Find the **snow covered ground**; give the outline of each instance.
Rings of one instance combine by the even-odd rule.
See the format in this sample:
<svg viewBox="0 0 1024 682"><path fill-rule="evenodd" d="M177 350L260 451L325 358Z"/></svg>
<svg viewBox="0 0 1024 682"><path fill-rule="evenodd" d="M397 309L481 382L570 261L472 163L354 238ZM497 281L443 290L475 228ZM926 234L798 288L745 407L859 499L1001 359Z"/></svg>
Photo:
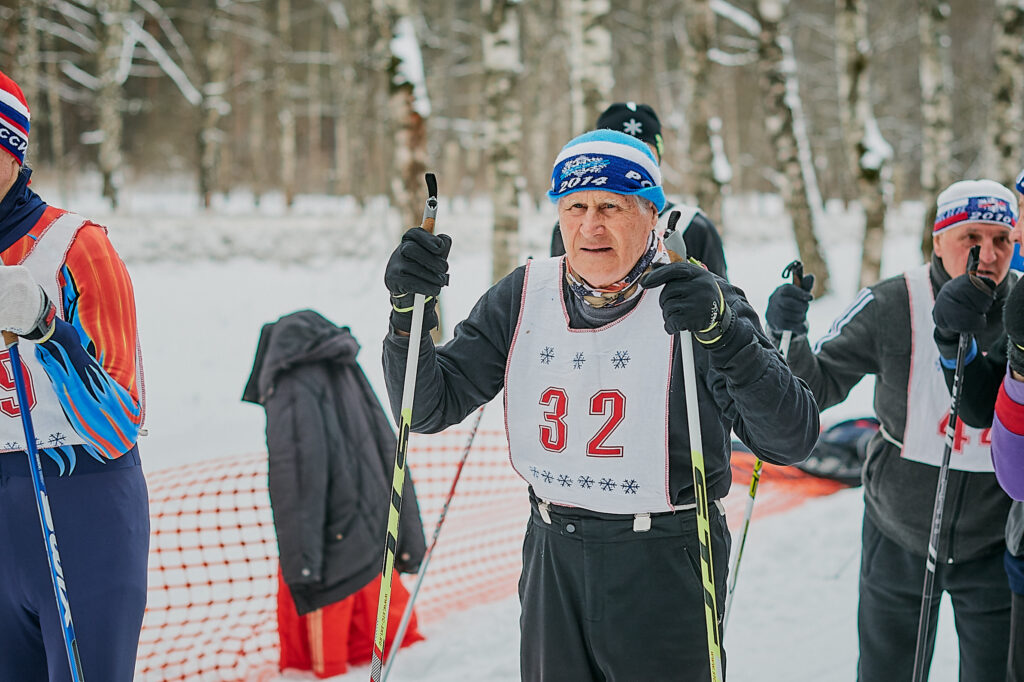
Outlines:
<svg viewBox="0 0 1024 682"><path fill-rule="evenodd" d="M126 196L123 209L112 215L91 198L91 187L84 186L67 204L105 224L129 266L135 282L146 374L149 435L140 442L145 466L150 471L231 454L263 451L263 409L240 402L261 325L296 309L313 308L339 324L349 325L362 346L361 364L382 397L380 346L390 306L382 282L385 262L399 230L395 218L376 202L363 211L346 200L306 197L289 213L271 196L256 211L244 195L219 202L214 213L197 212L193 196L170 185ZM840 682L854 679L857 653L855 619L862 500L860 490L847 490L753 524L726 642L730 680ZM401 652L391 681L481 680L498 682L518 680L518 602L514 597L456 614L424 628L427 640ZM797 255L777 197L741 197L727 202L725 243L731 279L746 291L756 310L762 312L784 266ZM442 201L437 228L453 235L451 287L443 295L445 322L449 331L486 287L490 277L488 211L486 204ZM826 246L835 292L811 305L811 336L817 338L854 295L859 257L859 216L831 207L820 235ZM892 213L883 268L890 275L921 261L917 246L921 207L908 205ZM554 210L524 205L522 255L546 255ZM932 682L947 682L956 679L957 654L949 604L941 615ZM823 414L824 425L871 411L871 382L863 381L846 403ZM348 681L369 679L366 666L334 679ZM312 675L287 674L281 680L312 679ZM36 187L47 197L46 180L37 177Z"/></svg>

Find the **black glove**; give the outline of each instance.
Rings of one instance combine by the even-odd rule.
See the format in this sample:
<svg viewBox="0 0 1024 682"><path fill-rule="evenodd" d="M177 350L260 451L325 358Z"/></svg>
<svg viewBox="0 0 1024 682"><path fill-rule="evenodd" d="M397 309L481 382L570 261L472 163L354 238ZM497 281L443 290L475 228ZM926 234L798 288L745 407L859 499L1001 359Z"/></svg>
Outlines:
<svg viewBox="0 0 1024 682"><path fill-rule="evenodd" d="M1009 338L1008 353L1010 368L1019 374L1024 375L1024 287L1018 282L1013 288L1007 298L1004 308L1004 327Z"/></svg>
<svg viewBox="0 0 1024 682"><path fill-rule="evenodd" d="M670 334L685 331L692 331L696 339L705 345L713 344L722 338L732 324L734 313L726 302L714 275L702 266L692 261L667 264L654 264L652 271L640 278L641 287L649 289L664 285L659 297L663 314L665 330Z"/></svg>
<svg viewBox="0 0 1024 682"><path fill-rule="evenodd" d="M987 278L965 273L945 283L936 296L932 314L935 325L933 337L942 357L951 359L957 357L960 333L969 334L984 331L987 325L986 315L991 308L995 298L995 283Z"/></svg>
<svg viewBox="0 0 1024 682"><path fill-rule="evenodd" d="M936 327L954 336L964 333L976 333L984 331L987 326L986 315L990 310L995 299L995 284L991 279L966 273L952 279L943 285L936 296L932 314Z"/></svg>
<svg viewBox="0 0 1024 682"><path fill-rule="evenodd" d="M437 326L438 320L435 308L436 298L442 287L448 284L448 266L447 259L451 246L451 238L444 234L434 235L416 226L405 233L399 245L392 254L386 267L384 281L391 294L393 310L391 316L392 325L397 329L408 333L411 328L414 295L419 293L427 296L424 310L424 329L432 329Z"/></svg>
<svg viewBox="0 0 1024 682"><path fill-rule="evenodd" d="M807 274L802 277L800 285L788 283L781 285L771 294L765 314L765 318L771 331L778 333L788 331L799 334L808 334L807 315L810 301L814 299L811 293L815 280L814 274Z"/></svg>

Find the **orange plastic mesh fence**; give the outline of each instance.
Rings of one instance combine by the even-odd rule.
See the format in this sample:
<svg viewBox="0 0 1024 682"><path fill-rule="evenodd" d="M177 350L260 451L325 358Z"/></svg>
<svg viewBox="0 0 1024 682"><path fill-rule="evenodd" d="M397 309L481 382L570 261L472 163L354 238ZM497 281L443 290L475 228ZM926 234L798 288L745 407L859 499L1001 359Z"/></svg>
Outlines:
<svg viewBox="0 0 1024 682"><path fill-rule="evenodd" d="M197 680L222 681L267 679L277 673L278 643L276 631L277 547L269 502L266 453L220 458L203 464L148 473L152 524L148 603L139 649L136 680ZM507 441L503 430L481 428L477 433L417 600L417 614L421 623L435 622L450 612L513 594L521 567L521 544L529 511L526 487L508 463ZM414 435L410 441L408 460L413 474L428 544L469 436L469 428L455 427L436 435ZM410 590L416 576L402 577Z"/></svg>
<svg viewBox="0 0 1024 682"><path fill-rule="evenodd" d="M148 682L178 680L219 682L265 680L275 677L279 646L276 633L277 546L269 502L265 453L221 458L207 463L148 474L152 525L148 605L139 648L136 679ZM435 622L451 612L514 594L521 567L521 544L529 511L525 484L508 464L507 442L503 429L479 429L416 602L420 624ZM469 436L467 427L454 427L437 435L416 435L410 440L408 460L413 474L428 544ZM758 517L788 509L811 497L830 494L843 485L810 477L795 469L765 465L755 513ZM746 453L733 454L733 490L725 501L730 528L736 529L742 522L754 457ZM411 589L416 576L404 576L404 583Z"/></svg>

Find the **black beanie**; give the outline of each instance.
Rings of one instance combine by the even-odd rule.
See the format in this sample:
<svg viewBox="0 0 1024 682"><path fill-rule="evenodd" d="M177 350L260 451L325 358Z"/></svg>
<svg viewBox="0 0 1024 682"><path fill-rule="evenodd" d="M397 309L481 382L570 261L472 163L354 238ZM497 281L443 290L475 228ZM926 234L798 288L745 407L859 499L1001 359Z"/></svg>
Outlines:
<svg viewBox="0 0 1024 682"><path fill-rule="evenodd" d="M639 104L631 102L617 102L608 107L598 118L596 125L596 129L610 129L624 132L645 142L654 145L660 161L663 150L660 121L653 108L645 104Z"/></svg>

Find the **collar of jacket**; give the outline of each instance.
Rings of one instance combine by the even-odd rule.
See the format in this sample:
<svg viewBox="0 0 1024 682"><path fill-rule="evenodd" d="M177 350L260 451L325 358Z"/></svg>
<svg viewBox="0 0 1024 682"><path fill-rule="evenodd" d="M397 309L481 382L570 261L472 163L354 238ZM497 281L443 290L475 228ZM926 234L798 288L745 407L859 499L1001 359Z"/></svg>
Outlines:
<svg viewBox="0 0 1024 682"><path fill-rule="evenodd" d="M23 165L14 184L0 202L0 252L4 251L30 231L47 207L46 203L33 191L28 186L33 171L28 167Z"/></svg>
<svg viewBox="0 0 1024 682"><path fill-rule="evenodd" d="M242 401L263 404L269 398L278 375L302 364L321 363L342 365L354 363L360 347L348 327L339 327L313 310L302 310L284 316L275 322L266 324L262 328L254 360L254 365L242 396Z"/></svg>

